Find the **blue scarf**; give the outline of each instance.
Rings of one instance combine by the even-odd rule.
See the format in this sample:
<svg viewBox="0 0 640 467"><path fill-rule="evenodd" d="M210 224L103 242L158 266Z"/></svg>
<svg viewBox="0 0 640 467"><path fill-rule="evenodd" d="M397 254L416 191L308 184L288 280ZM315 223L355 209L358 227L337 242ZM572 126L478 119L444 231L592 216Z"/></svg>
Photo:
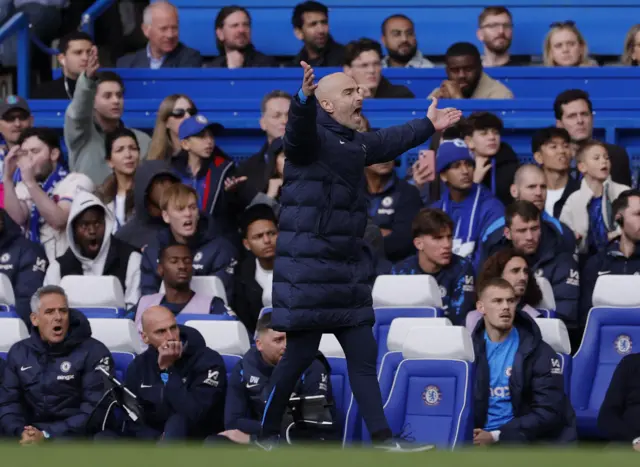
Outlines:
<svg viewBox="0 0 640 467"><path fill-rule="evenodd" d="M69 174L62 164L58 164L54 170L41 185L42 190L47 194L49 198L52 198L54 190L58 183ZM35 203L32 202L28 235L28 239L37 243L40 243L40 229L44 222L37 208Z"/></svg>

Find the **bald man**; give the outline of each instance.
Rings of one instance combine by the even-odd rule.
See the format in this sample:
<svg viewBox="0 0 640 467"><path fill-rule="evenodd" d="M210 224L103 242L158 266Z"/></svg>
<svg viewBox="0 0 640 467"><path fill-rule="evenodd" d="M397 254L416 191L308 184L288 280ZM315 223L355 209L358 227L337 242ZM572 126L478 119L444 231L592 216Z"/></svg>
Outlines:
<svg viewBox="0 0 640 467"><path fill-rule="evenodd" d="M213 350L206 347L204 339L198 331L190 327L177 325L174 313L162 306L153 306L144 311L142 318L142 340L149 346L147 350L136 357L128 369L125 382L126 387L137 396L144 410L144 423L127 422L125 436L148 440L202 440L209 435L223 430L224 404L226 384L226 369L221 356Z"/></svg>
<svg viewBox="0 0 640 467"><path fill-rule="evenodd" d="M174 5L165 1L157 1L144 8L142 30L148 41L147 47L120 58L117 62L117 68L149 68L153 69L166 68L200 68L202 64L202 57L198 51L188 47L179 42L179 28L178 11Z"/></svg>
<svg viewBox="0 0 640 467"><path fill-rule="evenodd" d="M363 91L352 78L343 73L330 74L314 84L314 71L307 63L301 62L304 72L302 85L291 103L284 139L285 156L284 181L280 198L281 210L274 271L272 329L287 332L287 348L263 394L266 405L259 444L268 448L278 441L282 417L296 382L315 357L322 333L334 333L346 353L351 386L374 443L390 449L398 449L384 415L376 371L377 346L372 333L374 318L371 291L374 275L374 263L370 248L363 239L367 218L364 167L393 160L408 150L423 143L436 131L442 130L460 120L460 112L454 109L437 110L437 101L432 102L425 117L375 132L358 132L362 125Z"/></svg>
<svg viewBox="0 0 640 467"><path fill-rule="evenodd" d="M574 253L576 248L576 239L572 230L565 224L548 214L545 209L547 190L545 175L543 171L538 165L526 164L519 167L514 176L514 182L510 187L511 196L517 201L522 200L531 202L541 211L542 244L551 246L558 254L565 252ZM483 248L481 257L485 259L509 243L504 236L505 218L501 217L488 227L483 235L482 248Z"/></svg>

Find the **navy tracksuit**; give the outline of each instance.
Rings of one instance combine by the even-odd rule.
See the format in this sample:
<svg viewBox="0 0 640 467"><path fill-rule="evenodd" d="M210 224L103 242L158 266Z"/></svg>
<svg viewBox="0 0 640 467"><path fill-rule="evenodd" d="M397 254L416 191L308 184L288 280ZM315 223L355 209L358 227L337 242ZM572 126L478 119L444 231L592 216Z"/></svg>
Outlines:
<svg viewBox="0 0 640 467"><path fill-rule="evenodd" d="M279 435L281 421L291 394L300 376L314 360L323 332L334 332L346 354L350 383L368 429L375 441L390 439L392 434L385 417L376 372L377 347L371 328L375 320L372 304L371 290L375 276L375 259L370 247L363 238L367 221L365 166L393 160L408 150L423 143L434 133L434 127L427 118L413 120L405 124L373 132L360 133L342 126L317 105L315 97L302 98L297 94L291 102L284 142L287 158L284 171L284 182L280 198L281 208L274 272L272 325L274 329L287 332L287 348L264 393L268 394L262 428L262 437Z"/></svg>
<svg viewBox="0 0 640 467"><path fill-rule="evenodd" d="M450 264L433 275L440 287L445 317L449 318L455 325L464 325L467 313L475 309L475 302L474 269L470 260L453 254ZM426 274L419 265L418 255L415 255L393 266L390 274L397 275L403 275Z"/></svg>
<svg viewBox="0 0 640 467"><path fill-rule="evenodd" d="M168 371L161 372L158 366L158 351L150 346L145 352L137 356L128 369L124 385L137 396L144 413L143 423L127 422L126 434L141 439L159 439L162 435L164 440L204 439L208 435L222 431L226 382L226 370L222 357L215 351L206 347L204 339L198 331L186 326L180 326L180 337L183 344L183 355Z"/></svg>
<svg viewBox="0 0 640 467"><path fill-rule="evenodd" d="M257 348L251 348L234 368L230 377L225 408L225 430L237 429L248 434L258 436L261 430L261 422L265 406L263 391L268 384L275 367L265 362ZM324 395L329 403L333 400L330 375L330 367L323 355L319 353L312 363L304 372L295 387L294 393L299 396ZM336 419L335 412L335 405L332 409L334 424ZM283 431L287 428L283 426Z"/></svg>

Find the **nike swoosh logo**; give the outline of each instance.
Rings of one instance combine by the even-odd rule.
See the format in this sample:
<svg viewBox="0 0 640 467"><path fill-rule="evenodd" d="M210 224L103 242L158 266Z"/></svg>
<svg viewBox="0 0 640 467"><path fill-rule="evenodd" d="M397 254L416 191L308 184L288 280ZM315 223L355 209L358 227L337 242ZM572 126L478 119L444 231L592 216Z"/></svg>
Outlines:
<svg viewBox="0 0 640 467"><path fill-rule="evenodd" d="M610 271L598 271L598 276L609 274L612 272Z"/></svg>
<svg viewBox="0 0 640 467"><path fill-rule="evenodd" d="M24 367L22 365L21 370L21 371L25 371L31 368L32 368L32 366Z"/></svg>
<svg viewBox="0 0 640 467"><path fill-rule="evenodd" d="M140 388L151 388L152 386L153 385L148 385L142 384L141 383Z"/></svg>
<svg viewBox="0 0 640 467"><path fill-rule="evenodd" d="M345 142L341 140L340 139L340 144L343 145L345 144Z"/></svg>
<svg viewBox="0 0 640 467"><path fill-rule="evenodd" d="M257 384L247 384L246 387L247 389L252 388L258 386L259 383L255 383Z"/></svg>

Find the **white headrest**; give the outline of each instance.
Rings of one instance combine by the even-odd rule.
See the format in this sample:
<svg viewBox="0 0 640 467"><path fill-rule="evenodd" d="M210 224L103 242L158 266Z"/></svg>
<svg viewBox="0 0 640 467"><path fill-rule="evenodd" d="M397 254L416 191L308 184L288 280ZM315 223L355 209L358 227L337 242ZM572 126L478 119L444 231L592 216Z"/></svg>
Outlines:
<svg viewBox="0 0 640 467"><path fill-rule="evenodd" d="M25 324L20 318L0 318L0 352L8 352L13 344L29 337L29 333Z"/></svg>
<svg viewBox="0 0 640 467"><path fill-rule="evenodd" d="M332 334L323 334L320 342L319 349L325 357L332 357L345 358L345 354L337 338Z"/></svg>
<svg viewBox="0 0 640 467"><path fill-rule="evenodd" d="M566 354L571 354L571 347L567 329L565 324L561 319L539 318L535 318L536 323L540 329L543 341L550 345L554 351Z"/></svg>
<svg viewBox="0 0 640 467"><path fill-rule="evenodd" d="M197 293L221 298L226 304L228 304L226 292L224 285L221 280L221 279L216 276L193 276L190 283L191 290ZM164 280L161 284L159 292L164 293L165 289Z"/></svg>
<svg viewBox="0 0 640 467"><path fill-rule="evenodd" d="M129 352L138 354L142 352L140 335L137 330L134 321L127 319L99 318L90 318L89 321L92 331L92 337L101 342L112 352Z"/></svg>
<svg viewBox="0 0 640 467"><path fill-rule="evenodd" d="M408 334L402 350L404 358L429 358L434 359L474 361L474 352L472 340L470 335L466 328L461 326L435 326L430 327L423 327L413 328Z"/></svg>
<svg viewBox="0 0 640 467"><path fill-rule="evenodd" d="M542 293L542 299L540 303L536 305L536 308L545 309L555 311L556 307L555 299L552 287L550 283L546 278L542 277L536 277L536 281Z"/></svg>
<svg viewBox="0 0 640 467"><path fill-rule="evenodd" d="M384 275L378 276L374 284L372 295L374 307L395 306L420 306L442 308L442 301L440 289L436 281L431 275Z"/></svg>
<svg viewBox="0 0 640 467"><path fill-rule="evenodd" d="M115 276L96 276L74 275L67 275L62 278L60 285L66 292L69 302L69 306L73 308L90 307L110 307L125 308L123 287Z"/></svg>
<svg viewBox="0 0 640 467"><path fill-rule="evenodd" d="M237 321L192 320L188 320L185 324L199 331L205 339L206 346L222 354L243 356L250 348L250 344L247 330L241 322Z"/></svg>
<svg viewBox="0 0 640 467"><path fill-rule="evenodd" d="M13 289L11 282L8 277L4 274L0 274L0 304L9 305L15 305L15 297Z"/></svg>
<svg viewBox="0 0 640 467"><path fill-rule="evenodd" d="M594 307L602 306L621 307L638 307L640 304L640 276L632 275L607 275L598 276L596 284L594 288L592 302Z"/></svg>
<svg viewBox="0 0 640 467"><path fill-rule="evenodd" d="M416 327L445 326L452 326L451 321L447 318L395 318L391 323L387 339L387 347L390 352L402 351L405 341L410 330Z"/></svg>

